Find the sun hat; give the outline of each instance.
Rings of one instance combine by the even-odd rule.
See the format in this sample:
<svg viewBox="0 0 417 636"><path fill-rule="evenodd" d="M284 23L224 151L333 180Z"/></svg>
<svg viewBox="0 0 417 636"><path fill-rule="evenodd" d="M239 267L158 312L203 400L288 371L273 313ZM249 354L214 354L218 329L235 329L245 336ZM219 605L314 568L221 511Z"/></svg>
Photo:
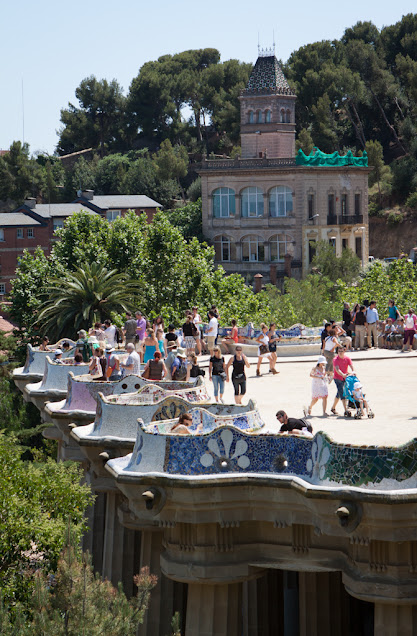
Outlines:
<svg viewBox="0 0 417 636"><path fill-rule="evenodd" d="M62 350L58 348L58 349L55 350L55 356L60 355L62 355L63 351Z"/></svg>
<svg viewBox="0 0 417 636"><path fill-rule="evenodd" d="M359 382L355 382L353 386L354 390L361 388L362 388L363 385L358 381Z"/></svg>
<svg viewBox="0 0 417 636"><path fill-rule="evenodd" d="M82 329L77 332L80 337L85 337L86 335L86 331L83 329Z"/></svg>
<svg viewBox="0 0 417 636"><path fill-rule="evenodd" d="M184 349L180 347L177 351L177 357L187 358L186 357L186 353Z"/></svg>
<svg viewBox="0 0 417 636"><path fill-rule="evenodd" d="M325 357L326 356L321 355L318 357L317 364L326 363L327 361Z"/></svg>
<svg viewBox="0 0 417 636"><path fill-rule="evenodd" d="M170 341L167 346L167 349L171 349L176 347L178 346L176 342L174 341Z"/></svg>
<svg viewBox="0 0 417 636"><path fill-rule="evenodd" d="M106 343L105 350L108 352L114 351L114 346L113 348L112 344L108 343L107 345Z"/></svg>

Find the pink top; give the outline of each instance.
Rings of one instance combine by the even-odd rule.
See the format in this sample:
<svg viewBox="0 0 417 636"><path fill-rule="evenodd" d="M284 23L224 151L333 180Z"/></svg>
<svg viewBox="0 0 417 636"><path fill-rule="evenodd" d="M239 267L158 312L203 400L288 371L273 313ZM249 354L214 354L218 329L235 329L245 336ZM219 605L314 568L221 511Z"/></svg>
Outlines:
<svg viewBox="0 0 417 636"><path fill-rule="evenodd" d="M338 370L345 374L348 372L348 367L352 365L352 360L346 355L342 358L339 356L336 357L333 362L334 370L334 378L340 380L344 380L345 378L341 376L338 372Z"/></svg>

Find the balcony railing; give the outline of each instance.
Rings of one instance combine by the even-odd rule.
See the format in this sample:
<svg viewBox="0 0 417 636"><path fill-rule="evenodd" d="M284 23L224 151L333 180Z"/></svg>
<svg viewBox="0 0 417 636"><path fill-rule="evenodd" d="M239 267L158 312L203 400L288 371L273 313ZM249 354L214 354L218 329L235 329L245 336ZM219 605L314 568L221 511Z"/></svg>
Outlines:
<svg viewBox="0 0 417 636"><path fill-rule="evenodd" d="M198 167L203 170L233 169L258 168L278 168L295 167L296 163L294 158L253 158L249 159L235 159L213 160L203 160Z"/></svg>
<svg viewBox="0 0 417 636"><path fill-rule="evenodd" d="M343 215L339 216L335 215L328 215L327 220L327 225L348 225L363 224L363 215Z"/></svg>

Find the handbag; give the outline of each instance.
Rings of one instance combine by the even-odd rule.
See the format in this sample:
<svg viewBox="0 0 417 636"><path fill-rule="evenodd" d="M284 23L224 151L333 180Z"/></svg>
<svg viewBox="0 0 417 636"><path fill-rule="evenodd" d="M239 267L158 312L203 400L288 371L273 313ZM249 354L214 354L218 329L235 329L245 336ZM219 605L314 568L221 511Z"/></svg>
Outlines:
<svg viewBox="0 0 417 636"><path fill-rule="evenodd" d="M226 372L224 371L222 371L218 374L220 378L224 381L226 381L227 375L226 377Z"/></svg>
<svg viewBox="0 0 417 636"><path fill-rule="evenodd" d="M150 371L149 365L143 372L142 374L142 378L147 379L149 379Z"/></svg>
<svg viewBox="0 0 417 636"><path fill-rule="evenodd" d="M259 348L259 351L260 355L264 355L264 354L268 353L268 346L264 344L261 344Z"/></svg>

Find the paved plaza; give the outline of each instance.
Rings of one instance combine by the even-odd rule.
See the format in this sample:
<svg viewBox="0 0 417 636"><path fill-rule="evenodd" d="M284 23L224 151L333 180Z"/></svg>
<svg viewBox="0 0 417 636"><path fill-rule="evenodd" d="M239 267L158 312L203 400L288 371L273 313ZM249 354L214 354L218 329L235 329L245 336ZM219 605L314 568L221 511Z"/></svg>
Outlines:
<svg viewBox="0 0 417 636"><path fill-rule="evenodd" d="M417 352L403 353L399 351L372 350L368 352L353 352L351 356L355 371L362 383L370 405L375 414L375 419L363 418L359 420L343 418L343 408L340 401L337 408L339 416L330 415L326 418L322 417L321 400L313 409L313 415L310 419L314 432L324 431L334 440L338 442L362 445L397 446L417 437L417 411L416 407L417 391L415 370L417 365ZM316 362L315 358L279 358L276 369L280 371L279 375L274 376L268 372L268 364L263 363L261 369L262 377L256 377L256 358L250 358L251 368L247 370L248 381L246 399L255 398L268 430L276 432L278 428L275 414L278 409L284 409L289 416L302 417L304 405L308 406L311 399L311 379L308 375ZM228 403L233 403L233 387L230 381L226 386L224 400ZM336 390L334 382L329 385L328 414L332 405ZM206 370L206 380L209 391L213 396L213 385L208 379L208 370ZM207 356L204 356L201 366L207 367ZM225 356L226 363L230 356Z"/></svg>

